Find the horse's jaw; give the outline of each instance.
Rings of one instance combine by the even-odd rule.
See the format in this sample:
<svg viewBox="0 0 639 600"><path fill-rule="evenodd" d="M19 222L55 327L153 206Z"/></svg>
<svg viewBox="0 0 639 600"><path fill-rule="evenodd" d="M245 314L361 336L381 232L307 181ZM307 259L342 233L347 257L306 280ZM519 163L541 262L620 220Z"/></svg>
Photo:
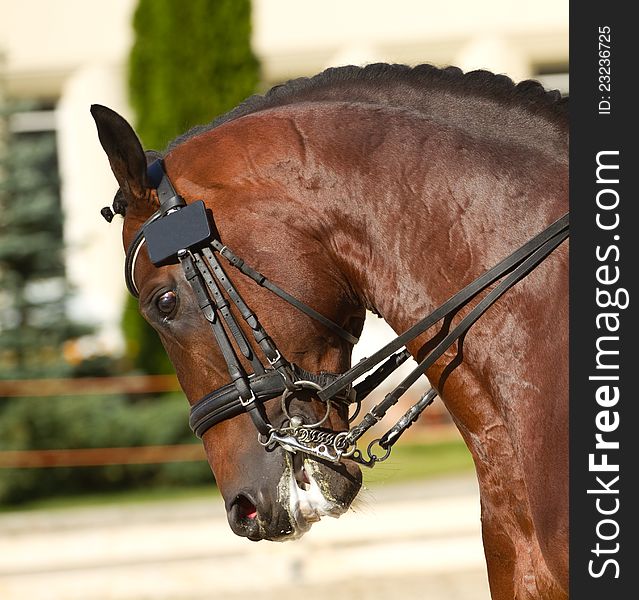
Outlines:
<svg viewBox="0 0 639 600"><path fill-rule="evenodd" d="M285 541L297 539L304 535L311 527L313 523L318 522L323 516L338 517L346 511L350 503L346 503L333 498L327 478L319 463L309 458L293 457L287 451L286 456L286 466L278 486L278 497L281 506L285 508L289 516L292 530L274 541ZM303 469L303 476L298 472Z"/></svg>

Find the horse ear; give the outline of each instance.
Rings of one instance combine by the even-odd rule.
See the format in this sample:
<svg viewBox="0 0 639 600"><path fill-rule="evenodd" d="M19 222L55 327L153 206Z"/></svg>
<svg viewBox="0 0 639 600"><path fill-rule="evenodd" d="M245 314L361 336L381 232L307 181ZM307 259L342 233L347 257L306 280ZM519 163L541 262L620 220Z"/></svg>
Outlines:
<svg viewBox="0 0 639 600"><path fill-rule="evenodd" d="M135 203L145 199L148 186L147 175L147 161L141 144L131 125L121 116L114 111L102 105L94 104L90 110L97 127L99 140L107 156L112 170L125 197L129 203Z"/></svg>

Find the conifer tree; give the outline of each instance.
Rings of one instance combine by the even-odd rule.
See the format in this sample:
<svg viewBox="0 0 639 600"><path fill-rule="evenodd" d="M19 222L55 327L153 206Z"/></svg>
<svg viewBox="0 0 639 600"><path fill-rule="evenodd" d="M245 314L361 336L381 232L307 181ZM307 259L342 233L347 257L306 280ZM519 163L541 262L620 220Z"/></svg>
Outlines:
<svg viewBox="0 0 639 600"><path fill-rule="evenodd" d="M146 149L162 150L168 142L194 125L207 123L235 106L255 91L259 80L259 67L250 45L251 19L251 0L140 0L133 19L135 37L129 60L129 96L136 115L135 127ZM125 310L123 325L130 358L137 367L147 372L165 372L172 369L155 333L137 313L137 303L130 299Z"/></svg>
<svg viewBox="0 0 639 600"><path fill-rule="evenodd" d="M207 123L217 116L229 110L255 91L259 78L258 63L250 47L251 9L250 0L140 0L134 16L135 42L130 55L129 85L131 102L136 114L136 128L147 148L162 150L166 143L193 125Z"/></svg>
<svg viewBox="0 0 639 600"><path fill-rule="evenodd" d="M60 204L55 132L51 131L14 132L9 124L14 115L26 108L8 102L2 110L3 138L0 151L0 377L22 377L61 374L67 369L61 357L61 347L65 341L82 333L85 329L70 321L66 313L69 290L65 277L63 250L63 217Z"/></svg>

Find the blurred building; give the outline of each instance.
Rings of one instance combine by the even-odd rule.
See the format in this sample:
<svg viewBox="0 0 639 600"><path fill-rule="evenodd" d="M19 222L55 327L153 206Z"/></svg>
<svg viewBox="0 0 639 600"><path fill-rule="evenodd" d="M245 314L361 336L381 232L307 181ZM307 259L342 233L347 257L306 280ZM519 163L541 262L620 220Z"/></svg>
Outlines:
<svg viewBox="0 0 639 600"><path fill-rule="evenodd" d="M121 348L120 316L126 293L122 274L123 256L118 225L107 226L99 214L100 207L111 203L116 185L98 141L88 107L94 102L108 105L128 118L132 117L126 94L126 63L132 39L131 19L137 0L19 0L0 0L0 81L7 97L33 100L33 109L15 116L9 126L20 131L53 130L57 136L58 161L61 177L61 209L66 213L67 275L78 291L70 310L77 318L99 325L99 335L87 345L86 353L116 352ZM315 74L328 66L386 61L413 64L427 62L443 66L453 64L465 69L483 68L510 75L514 80L535 77L548 86L568 92L568 3L543 0L532 2L454 0L449 3L429 0L324 0L320 2L300 2L296 0L253 0L253 46L262 63L264 88L293 77ZM378 347L389 333L380 320L374 319L364 338L362 352L369 353L372 346Z"/></svg>

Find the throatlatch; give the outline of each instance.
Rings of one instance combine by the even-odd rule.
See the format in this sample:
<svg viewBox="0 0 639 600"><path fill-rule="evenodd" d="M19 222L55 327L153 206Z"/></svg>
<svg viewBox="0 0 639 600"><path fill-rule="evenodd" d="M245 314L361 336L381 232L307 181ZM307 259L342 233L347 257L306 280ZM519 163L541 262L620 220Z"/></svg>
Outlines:
<svg viewBox="0 0 639 600"><path fill-rule="evenodd" d="M291 452L300 452L333 462L348 458L370 467L388 458L393 445L434 400L452 371L463 360L463 341L469 329L494 302L538 265L568 237L569 217L565 215L452 297L430 314L371 356L364 359L343 374L309 373L285 359L240 295L218 260L218 255L244 275L319 322L353 346L358 340L353 334L292 296L248 265L213 235L205 205L201 200L188 204L178 195L164 170L162 160L148 166L149 177L158 194L161 206L138 231L126 254L125 279L131 295L139 296L134 270L140 248L146 243L150 259L156 267L178 262L197 299L199 307L210 326L227 366L231 382L207 395L192 406L189 423L198 438L215 424L248 411L258 431L258 440L269 450L278 445ZM362 418L361 422L348 431L334 432L324 428L332 403L357 404L357 409L350 422L356 418L362 401L411 356L405 346L441 321L440 330L423 346L426 356L403 380ZM357 445L361 437L381 420L406 391L456 342L457 353L444 370L435 388L430 389L382 436L369 443L364 454ZM287 412L287 399L301 390L310 390L326 404L326 413L318 422L308 424ZM279 397L288 419L284 427L274 428L263 410L264 402ZM497 284L451 329L452 321L457 312L493 284ZM265 362L257 354L235 318L232 303L250 329L254 341ZM252 365L253 373L246 373L237 351ZM109 221L108 208L101 212ZM374 453L378 445L384 454ZM365 379L354 382L372 371Z"/></svg>

